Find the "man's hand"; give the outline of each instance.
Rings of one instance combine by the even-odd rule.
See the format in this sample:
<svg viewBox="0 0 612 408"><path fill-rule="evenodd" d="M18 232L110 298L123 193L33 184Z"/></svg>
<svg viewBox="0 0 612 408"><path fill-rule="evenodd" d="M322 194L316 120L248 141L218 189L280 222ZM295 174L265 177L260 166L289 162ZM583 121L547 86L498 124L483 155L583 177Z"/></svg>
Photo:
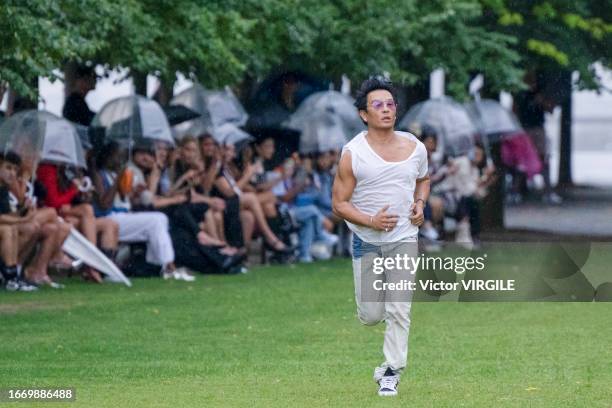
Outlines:
<svg viewBox="0 0 612 408"><path fill-rule="evenodd" d="M418 226L422 225L424 223L424 219L423 208L424 205L422 200L418 200L411 205L410 210L411 215L409 216L409 220L410 218L412 224Z"/></svg>
<svg viewBox="0 0 612 408"><path fill-rule="evenodd" d="M387 232L392 230L396 225L398 221L399 216L395 214L390 214L386 212L390 206L387 205L377 212L375 216L372 217L372 228L376 230L383 231Z"/></svg>

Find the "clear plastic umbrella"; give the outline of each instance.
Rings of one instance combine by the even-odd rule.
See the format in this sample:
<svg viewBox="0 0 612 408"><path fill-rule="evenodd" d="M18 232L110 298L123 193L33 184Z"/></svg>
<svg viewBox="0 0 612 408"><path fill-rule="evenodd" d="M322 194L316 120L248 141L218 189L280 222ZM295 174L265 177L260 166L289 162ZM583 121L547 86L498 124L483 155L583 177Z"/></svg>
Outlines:
<svg viewBox="0 0 612 408"><path fill-rule="evenodd" d="M466 104L466 108L476 124L481 133L488 136L495 135L500 135L519 132L522 130L520 123L514 114L509 110L505 108L497 101L489 99L483 99L481 100L476 100Z"/></svg>
<svg viewBox="0 0 612 408"><path fill-rule="evenodd" d="M325 112L337 117L345 131L347 140L352 138L358 133L365 129L365 127L354 105L354 99L337 91L323 91L314 93L304 100L295 112L291 116L287 122L287 126L293 129L301 130L312 120L312 116L320 115Z"/></svg>
<svg viewBox="0 0 612 408"><path fill-rule="evenodd" d="M299 147L299 151L303 153L311 153L322 152L341 149L351 137L349 132L341 119L336 115L329 112L315 112L310 115L310 120L303 122L300 129L301 131Z"/></svg>
<svg viewBox="0 0 612 408"><path fill-rule="evenodd" d="M85 157L78 131L72 123L47 111L29 110L12 115L0 127L0 149L5 152L13 151L20 155L23 163L22 168L30 175L34 175L38 164L41 160L67 164L86 169Z"/></svg>
<svg viewBox="0 0 612 408"><path fill-rule="evenodd" d="M92 122L92 126L101 127L105 128L106 137L127 144L130 150L135 140L141 138L162 141L174 146L174 141L169 123L163 110L159 104L155 101L138 95L122 97L110 101L104 105L94 118Z"/></svg>
<svg viewBox="0 0 612 408"><path fill-rule="evenodd" d="M230 123L226 123L219 126L214 129L212 134L216 141L222 144L232 144L234 145L245 140L252 140L253 138L250 134L244 131L235 125Z"/></svg>
<svg viewBox="0 0 612 408"><path fill-rule="evenodd" d="M354 105L352 98L337 91L326 91L316 92L305 99L287 121L286 126L301 132L300 143L300 152L326 151L340 148L349 140L365 128Z"/></svg>
<svg viewBox="0 0 612 408"><path fill-rule="evenodd" d="M200 117L178 124L173 128L176 137L180 139L186 135L198 136L204 133L212 133L214 129L226 123L230 123L238 127L246 125L249 116L240 102L228 86L221 90L207 90L199 84L196 84L174 96L171 101L171 105L182 105L201 115Z"/></svg>
<svg viewBox="0 0 612 408"><path fill-rule="evenodd" d="M428 125L434 128L438 134L438 150L443 154L454 156L465 154L471 150L474 144L476 135L478 131L476 126L465 108L450 97L442 97L428 100L417 104L412 107L401 120L398 125L399 129L413 130L419 126Z"/></svg>

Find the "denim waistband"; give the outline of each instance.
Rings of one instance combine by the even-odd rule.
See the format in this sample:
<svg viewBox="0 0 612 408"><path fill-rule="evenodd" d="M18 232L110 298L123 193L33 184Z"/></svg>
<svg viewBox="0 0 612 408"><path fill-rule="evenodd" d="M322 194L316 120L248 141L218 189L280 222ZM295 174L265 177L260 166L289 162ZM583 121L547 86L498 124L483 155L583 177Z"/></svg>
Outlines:
<svg viewBox="0 0 612 408"><path fill-rule="evenodd" d="M382 246L366 242L359 238L358 235L353 232L352 254L352 258L355 259L362 258L363 254L371 252L375 253L379 256L382 256ZM413 236L399 242L417 242L419 236Z"/></svg>
<svg viewBox="0 0 612 408"><path fill-rule="evenodd" d="M352 257L355 259L361 258L365 253L372 252L376 253L380 256L382 256L381 247L364 241L357 236L357 234L353 233L352 253Z"/></svg>

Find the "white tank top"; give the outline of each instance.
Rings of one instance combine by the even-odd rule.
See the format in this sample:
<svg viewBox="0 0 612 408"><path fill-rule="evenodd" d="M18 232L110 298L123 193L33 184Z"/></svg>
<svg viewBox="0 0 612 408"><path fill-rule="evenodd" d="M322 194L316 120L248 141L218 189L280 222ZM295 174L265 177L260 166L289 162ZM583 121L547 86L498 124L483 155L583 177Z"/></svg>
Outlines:
<svg viewBox="0 0 612 408"><path fill-rule="evenodd" d="M397 135L408 138L416 143L415 151L406 159L398 162L389 162L384 160L374 151L365 138L366 131L360 133L343 147L342 154L347 151L351 151L352 170L356 180L356 185L350 201L359 210L368 215L373 216L386 205L390 205L387 213L400 215L396 228L388 232L375 230L369 227L359 226L346 221L349 228L363 241L371 243L383 243L403 241L416 241L418 233L418 227L412 224L409 218L410 214L410 207L413 202L416 180L427 175L428 165L426 148L416 137L409 133L396 131Z"/></svg>

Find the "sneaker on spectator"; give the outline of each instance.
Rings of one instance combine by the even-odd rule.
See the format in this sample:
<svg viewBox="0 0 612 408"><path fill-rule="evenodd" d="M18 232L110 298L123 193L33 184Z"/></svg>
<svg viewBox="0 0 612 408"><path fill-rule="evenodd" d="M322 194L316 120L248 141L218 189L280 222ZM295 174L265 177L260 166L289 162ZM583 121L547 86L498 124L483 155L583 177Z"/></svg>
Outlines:
<svg viewBox="0 0 612 408"><path fill-rule="evenodd" d="M331 246L335 245L339 242L339 238L338 235L330 233L326 231L322 231L320 238L322 238L319 240L323 242L327 245Z"/></svg>
<svg viewBox="0 0 612 408"><path fill-rule="evenodd" d="M544 203L551 205L559 205L563 203L563 198L554 192L550 192L550 193L544 195L543 198Z"/></svg>
<svg viewBox="0 0 612 408"><path fill-rule="evenodd" d="M18 277L13 279L8 280L5 286L6 290L11 291L30 292L38 290L38 287Z"/></svg>
<svg viewBox="0 0 612 408"><path fill-rule="evenodd" d="M457 244L468 250L473 250L473 242L472 237L470 231L470 223L466 221L462 221L457 224L457 227L455 241Z"/></svg>
<svg viewBox="0 0 612 408"><path fill-rule="evenodd" d="M434 227L427 225L429 226L423 226L420 230L421 235L431 241L437 241L439 237L439 235L435 228L432 228Z"/></svg>
<svg viewBox="0 0 612 408"><path fill-rule="evenodd" d="M174 270L171 270L166 267L163 267L161 271L161 275L164 280L175 279Z"/></svg>
<svg viewBox="0 0 612 408"><path fill-rule="evenodd" d="M174 279L179 280L187 281L188 282L192 282L196 280L195 276L191 275L189 272L188 273L186 268L181 267L181 268L176 269L174 272Z"/></svg>
<svg viewBox="0 0 612 408"><path fill-rule="evenodd" d="M300 257L298 260L299 263L311 263L313 262L313 258L310 256L306 257Z"/></svg>

